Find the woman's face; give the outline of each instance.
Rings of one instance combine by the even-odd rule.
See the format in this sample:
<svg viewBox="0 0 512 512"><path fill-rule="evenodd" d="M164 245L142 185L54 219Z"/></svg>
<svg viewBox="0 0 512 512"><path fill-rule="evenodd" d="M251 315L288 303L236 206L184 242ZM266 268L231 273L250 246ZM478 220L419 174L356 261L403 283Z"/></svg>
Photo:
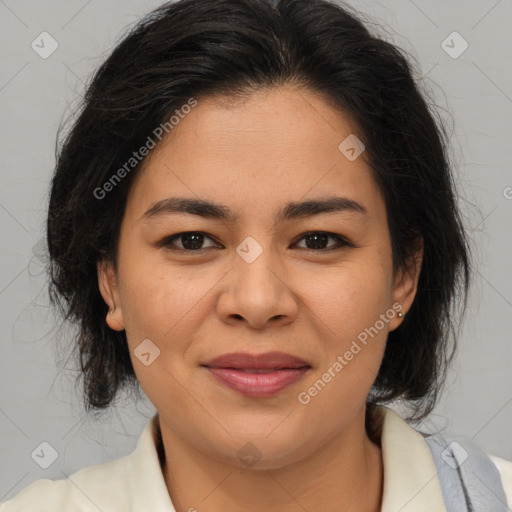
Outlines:
<svg viewBox="0 0 512 512"><path fill-rule="evenodd" d="M363 425L365 400L379 369L388 332L399 326L398 310L407 311L414 297L418 272L393 274L390 239L385 204L364 157L354 143L355 125L316 93L287 86L253 94L247 101L216 102L214 98L201 99L146 159L145 166L130 189L120 234L117 275L109 265L100 266L100 287L106 302L117 309L106 317L111 329L125 329L135 372L143 390L159 412L161 427L210 457L239 465L259 459L257 468L275 468L303 459L356 424ZM272 358L262 361L263 376L242 359L220 362L216 370L211 360L233 352L257 355L279 351L299 359L304 363ZM216 207L184 212L175 198L214 203ZM329 211L312 203L330 199L338 206Z"/></svg>

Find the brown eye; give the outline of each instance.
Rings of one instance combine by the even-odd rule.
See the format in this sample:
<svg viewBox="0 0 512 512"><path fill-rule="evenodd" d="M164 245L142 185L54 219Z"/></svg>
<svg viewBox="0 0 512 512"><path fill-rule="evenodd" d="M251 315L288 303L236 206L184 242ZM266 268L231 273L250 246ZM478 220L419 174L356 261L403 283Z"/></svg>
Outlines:
<svg viewBox="0 0 512 512"><path fill-rule="evenodd" d="M204 249L203 245L206 239L213 240L203 232L184 232L183 233L179 233L166 238L161 242L161 246L169 248L173 250L195 252L201 253ZM177 245L176 242L181 245Z"/></svg>
<svg viewBox="0 0 512 512"><path fill-rule="evenodd" d="M306 245L304 249L315 252L327 252L347 246L354 247L354 245L346 239L336 234L318 231L319 232L309 232L303 235L299 240L304 240ZM332 247L328 245L330 238L336 242Z"/></svg>
<svg viewBox="0 0 512 512"><path fill-rule="evenodd" d="M202 232L194 232L184 232L169 236L162 240L158 245L174 251L201 254L207 249L216 248L221 248L217 245L204 246L205 241L209 241L215 242L211 237ZM304 240L306 246L300 248L311 252L324 253L347 247L355 247L355 245L342 236L331 233L318 231L314 231L303 234L299 240ZM330 240L334 240L334 244L329 245Z"/></svg>

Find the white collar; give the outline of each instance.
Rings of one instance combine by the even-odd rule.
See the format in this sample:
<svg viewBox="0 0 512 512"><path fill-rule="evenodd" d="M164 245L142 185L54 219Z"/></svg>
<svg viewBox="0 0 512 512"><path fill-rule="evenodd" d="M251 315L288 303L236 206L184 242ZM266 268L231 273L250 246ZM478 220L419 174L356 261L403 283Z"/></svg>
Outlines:
<svg viewBox="0 0 512 512"><path fill-rule="evenodd" d="M411 427L397 414L386 407L380 406L376 409L384 416L380 441L382 453L384 470L384 485L381 512L446 512L445 506L435 464L429 448L422 435Z"/></svg>
<svg viewBox="0 0 512 512"><path fill-rule="evenodd" d="M384 470L384 482L381 512L446 512L436 468L429 448L422 435L411 427L397 414L389 408L381 406L376 408L382 419L382 427L380 439ZM131 496L129 502L134 512L176 512L171 502L159 462L155 438L157 434L155 422L158 415L154 415L141 434L135 451L124 460L129 463L127 474Z"/></svg>
<svg viewBox="0 0 512 512"><path fill-rule="evenodd" d="M155 414L145 426L139 438L135 451L129 456L124 458L130 465L126 468L127 476L127 487L130 497L126 499L126 503L130 505L131 512L175 512L167 488L161 468L156 445L157 427L156 421L159 415Z"/></svg>

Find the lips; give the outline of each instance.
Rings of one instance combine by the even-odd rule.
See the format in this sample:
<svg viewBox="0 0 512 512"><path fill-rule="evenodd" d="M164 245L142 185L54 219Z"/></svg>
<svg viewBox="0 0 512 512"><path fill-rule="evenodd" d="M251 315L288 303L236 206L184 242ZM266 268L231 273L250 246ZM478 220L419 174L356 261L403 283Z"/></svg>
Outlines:
<svg viewBox="0 0 512 512"><path fill-rule="evenodd" d="M295 369L310 365L303 360L292 355L281 352L268 352L263 354L235 353L225 354L213 359L202 365L212 368L233 368L241 370L268 370L291 369Z"/></svg>
<svg viewBox="0 0 512 512"><path fill-rule="evenodd" d="M233 353L220 356L202 365L214 376L217 381L242 394L252 397L266 397L276 394L301 378L312 367L307 362L292 355L280 352L269 352L264 354L254 355L246 353Z"/></svg>

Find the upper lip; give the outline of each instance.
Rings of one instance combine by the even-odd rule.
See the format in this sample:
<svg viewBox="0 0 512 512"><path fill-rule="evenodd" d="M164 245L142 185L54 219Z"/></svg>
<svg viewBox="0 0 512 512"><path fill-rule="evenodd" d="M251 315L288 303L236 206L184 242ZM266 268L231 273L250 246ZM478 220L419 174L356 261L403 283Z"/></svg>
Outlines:
<svg viewBox="0 0 512 512"><path fill-rule="evenodd" d="M278 369L301 368L305 366L310 366L307 362L290 354L275 351L260 354L240 353L230 353L219 356L201 365L213 368L228 368L251 369Z"/></svg>

